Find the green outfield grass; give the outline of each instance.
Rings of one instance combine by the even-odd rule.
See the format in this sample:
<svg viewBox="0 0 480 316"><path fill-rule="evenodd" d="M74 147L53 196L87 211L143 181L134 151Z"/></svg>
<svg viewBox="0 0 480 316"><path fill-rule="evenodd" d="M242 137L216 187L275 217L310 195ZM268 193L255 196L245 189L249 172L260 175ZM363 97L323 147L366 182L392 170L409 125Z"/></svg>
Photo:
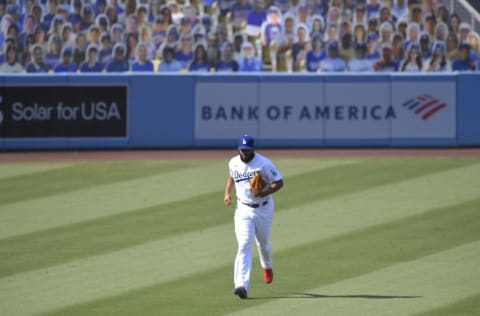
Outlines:
<svg viewBox="0 0 480 316"><path fill-rule="evenodd" d="M223 206L223 194L227 173L227 160L16 163L0 164L0 316L44 315L370 315L480 315L480 158L376 158L274 159L285 180L285 187L275 195L276 210L272 232L275 280L271 285L264 285L257 255L255 259L248 300L239 300L233 293L233 262L236 246L233 230L233 207Z"/></svg>

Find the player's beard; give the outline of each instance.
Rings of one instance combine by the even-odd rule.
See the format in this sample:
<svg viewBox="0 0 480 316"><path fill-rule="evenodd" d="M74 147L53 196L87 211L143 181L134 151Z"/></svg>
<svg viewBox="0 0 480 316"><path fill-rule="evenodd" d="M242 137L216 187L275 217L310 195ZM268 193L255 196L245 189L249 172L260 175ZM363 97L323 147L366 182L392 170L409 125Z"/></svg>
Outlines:
<svg viewBox="0 0 480 316"><path fill-rule="evenodd" d="M255 154L253 150L247 154L244 155L240 154L240 158L244 163L248 163L249 162L254 158Z"/></svg>

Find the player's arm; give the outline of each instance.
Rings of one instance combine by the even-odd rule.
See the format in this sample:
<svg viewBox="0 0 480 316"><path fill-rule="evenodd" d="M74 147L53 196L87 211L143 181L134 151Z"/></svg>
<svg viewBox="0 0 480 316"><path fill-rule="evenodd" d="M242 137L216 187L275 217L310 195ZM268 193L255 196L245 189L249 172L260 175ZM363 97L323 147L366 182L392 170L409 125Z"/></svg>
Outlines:
<svg viewBox="0 0 480 316"><path fill-rule="evenodd" d="M225 205L229 205L232 203L231 192L232 189L234 185L234 181L232 177L230 175L227 179L227 181L224 196L224 203Z"/></svg>
<svg viewBox="0 0 480 316"><path fill-rule="evenodd" d="M276 192L282 188L284 183L283 184L283 179L281 179L271 183L269 187L258 195L259 197L263 197L267 196Z"/></svg>

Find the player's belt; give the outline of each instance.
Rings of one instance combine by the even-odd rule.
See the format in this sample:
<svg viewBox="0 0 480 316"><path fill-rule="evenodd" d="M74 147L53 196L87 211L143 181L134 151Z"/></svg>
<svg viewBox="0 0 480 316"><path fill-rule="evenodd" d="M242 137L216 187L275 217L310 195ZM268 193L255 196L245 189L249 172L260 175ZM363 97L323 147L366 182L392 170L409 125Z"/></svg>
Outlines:
<svg viewBox="0 0 480 316"><path fill-rule="evenodd" d="M265 206L268 202L268 201L269 200L265 201L259 204L254 204L248 203L241 201L239 201L243 204L252 208L257 208L261 206Z"/></svg>

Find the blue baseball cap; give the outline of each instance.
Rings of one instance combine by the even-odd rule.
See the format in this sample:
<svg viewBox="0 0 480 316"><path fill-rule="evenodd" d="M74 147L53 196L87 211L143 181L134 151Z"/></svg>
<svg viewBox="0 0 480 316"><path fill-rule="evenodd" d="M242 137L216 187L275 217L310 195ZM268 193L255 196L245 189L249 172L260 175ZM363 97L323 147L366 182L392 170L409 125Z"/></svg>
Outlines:
<svg viewBox="0 0 480 316"><path fill-rule="evenodd" d="M73 49L70 47L64 47L62 53L62 55L72 55L73 53Z"/></svg>
<svg viewBox="0 0 480 316"><path fill-rule="evenodd" d="M247 134L246 134L239 138L238 143L238 149L241 150L250 150L254 148L254 139L250 136Z"/></svg>
<svg viewBox="0 0 480 316"><path fill-rule="evenodd" d="M445 42L441 41L436 41L434 45L434 49L432 50L437 51L437 50L443 53L447 52L446 51L446 46Z"/></svg>
<svg viewBox="0 0 480 316"><path fill-rule="evenodd" d="M83 11L86 15L87 14L93 13L93 8L89 5L87 5L83 7Z"/></svg>
<svg viewBox="0 0 480 316"><path fill-rule="evenodd" d="M430 36L428 34L424 33L422 35L421 33L420 40L421 41L430 41Z"/></svg>
<svg viewBox="0 0 480 316"><path fill-rule="evenodd" d="M367 35L367 41L374 40L374 41L378 40L378 37L376 33L374 32L369 32Z"/></svg>
<svg viewBox="0 0 480 316"><path fill-rule="evenodd" d="M363 42L357 42L357 44L356 42L354 46L355 48L356 49L362 49L366 50L367 49L367 45Z"/></svg>
<svg viewBox="0 0 480 316"><path fill-rule="evenodd" d="M18 6L14 4L9 4L6 9L6 12L10 14L14 14L18 13Z"/></svg>
<svg viewBox="0 0 480 316"><path fill-rule="evenodd" d="M280 13L280 9L278 7L274 6L270 6L268 10L267 9L267 14L274 13L278 14L279 15Z"/></svg>
<svg viewBox="0 0 480 316"><path fill-rule="evenodd" d="M328 49L331 50L338 50L339 48L338 43L335 41L333 41L328 44Z"/></svg>
<svg viewBox="0 0 480 316"><path fill-rule="evenodd" d="M322 34L318 33L315 33L314 35L313 33L312 40L322 40L323 42L323 38Z"/></svg>
<svg viewBox="0 0 480 316"><path fill-rule="evenodd" d="M300 4L297 6L297 10L300 11L308 11L308 6L304 4Z"/></svg>
<svg viewBox="0 0 480 316"><path fill-rule="evenodd" d="M209 25L212 24L212 20L210 16L208 15L204 15L203 17L202 15L201 22L201 23L205 25L205 24Z"/></svg>

